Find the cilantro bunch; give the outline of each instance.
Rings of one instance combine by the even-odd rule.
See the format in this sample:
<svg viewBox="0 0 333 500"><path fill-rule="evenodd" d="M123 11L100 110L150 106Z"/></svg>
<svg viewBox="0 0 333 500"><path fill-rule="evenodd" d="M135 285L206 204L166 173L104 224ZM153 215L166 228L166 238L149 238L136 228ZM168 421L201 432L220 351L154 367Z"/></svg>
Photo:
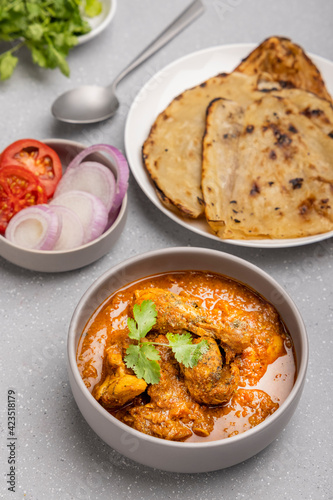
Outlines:
<svg viewBox="0 0 333 500"><path fill-rule="evenodd" d="M25 46L30 50L33 62L41 67L50 69L59 68L64 75L69 76L69 68L66 58L70 49L77 44L79 36L89 32L91 28L84 16L93 17L101 12L102 6L99 0L86 0L83 5L83 0L0 0L0 39L10 43L11 47L0 55L0 79L5 80L11 76L18 62L16 54L21 47Z"/></svg>
<svg viewBox="0 0 333 500"><path fill-rule="evenodd" d="M171 348L177 361L186 367L191 368L197 365L202 356L209 348L207 341L203 340L197 344L193 344L190 333L178 334L167 333L168 344L146 341L142 341L155 324L157 315L156 307L153 301L149 300L144 300L141 305L135 304L133 308L133 313L134 319L128 317L129 337L137 341L137 345L131 344L126 351L125 362L127 367L132 369L137 377L143 379L149 384L155 384L159 382L160 378L160 367L158 362L160 355L155 345L168 346Z"/></svg>

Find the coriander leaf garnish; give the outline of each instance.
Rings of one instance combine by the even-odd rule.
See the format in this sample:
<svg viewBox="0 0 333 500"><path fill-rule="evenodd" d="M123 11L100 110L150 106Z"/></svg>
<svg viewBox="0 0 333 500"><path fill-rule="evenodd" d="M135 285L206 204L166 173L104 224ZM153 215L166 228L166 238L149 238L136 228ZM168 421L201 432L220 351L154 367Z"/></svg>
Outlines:
<svg viewBox="0 0 333 500"><path fill-rule="evenodd" d="M155 305L151 300L146 300L141 303L141 307L136 303L133 308L133 312L134 320L132 318L128 318L128 326L130 330L129 337L132 339L139 340L147 335L147 334L152 328L156 322L157 313Z"/></svg>
<svg viewBox="0 0 333 500"><path fill-rule="evenodd" d="M6 0L0 6L0 39L10 43L11 47L0 55L0 81L10 78L19 60L13 53L17 53L22 46L26 46L31 52L33 62L41 67L50 69L59 68L64 75L69 76L69 69L66 59L69 52L78 42L78 37L89 32L91 27L85 17L92 17L101 13L102 5L99 0L18 0Z"/></svg>
<svg viewBox="0 0 333 500"><path fill-rule="evenodd" d="M1 80L4 80L9 78L12 74L18 62L18 58L12 55L12 51L8 51L1 55L0 56L0 76Z"/></svg>
<svg viewBox="0 0 333 500"><path fill-rule="evenodd" d="M209 348L208 342L205 340L200 341L199 343L193 344L191 336L188 332L180 335L178 334L168 333L166 336L169 342L170 347L171 347L177 361L182 364L187 368L192 368L197 365L203 354L207 352Z"/></svg>
<svg viewBox="0 0 333 500"><path fill-rule="evenodd" d="M156 306L152 300L145 300L140 304L135 304L133 308L133 314L134 318L128 318L129 338L137 341L138 345L133 344L128 347L124 359L127 367L132 369L137 377L143 379L149 384L155 384L159 382L160 378L160 367L158 362L160 355L155 345L159 345L171 348L177 361L188 368L192 368L197 365L203 354L208 351L209 345L205 339L193 345L191 334L187 332L183 334L179 334L167 333L168 344L153 342L147 340L143 341L142 340L152 328L156 324L157 316Z"/></svg>
<svg viewBox="0 0 333 500"><path fill-rule="evenodd" d="M127 367L132 368L134 372L137 377L145 380L149 384L154 384L159 382L160 378L160 367L157 360L161 358L156 348L152 345L146 344L145 343L140 346L131 345L127 348L126 353L125 361Z"/></svg>

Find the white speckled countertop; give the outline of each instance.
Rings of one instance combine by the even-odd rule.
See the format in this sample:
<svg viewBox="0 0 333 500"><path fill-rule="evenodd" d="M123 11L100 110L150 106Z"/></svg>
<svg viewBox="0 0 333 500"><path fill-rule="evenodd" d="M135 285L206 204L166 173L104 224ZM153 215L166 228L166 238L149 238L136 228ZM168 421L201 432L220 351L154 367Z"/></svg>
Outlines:
<svg viewBox="0 0 333 500"><path fill-rule="evenodd" d="M95 500L177 499L208 500L225 498L240 499L308 500L333 499L332 435L333 337L333 240L289 249L262 249L238 247L206 239L181 227L155 208L131 176L129 191L129 217L122 236L110 253L92 265L76 271L58 274L44 274L25 270L0 259L1 281L0 293L1 341L0 365L1 397L0 427L1 435L1 474L0 497L5 499L48 500L90 499ZM188 245L215 248L245 258L271 274L290 294L304 318L310 340L310 358L306 385L299 407L279 439L252 459L226 470L202 474L173 474L143 467L123 457L103 443L89 428L75 404L68 382L66 363L66 339L69 322L76 304L90 284L108 268L124 259L151 249ZM106 141L124 151L124 129L128 110L138 90L157 71L175 59L199 49L217 45L244 42L258 43L273 33L290 37L307 51L333 60L333 3L328 0L205 0L206 11L197 21L123 81L119 87L119 95L122 105L116 117L101 124L86 126L66 125L53 120L49 108L55 96L82 83L107 83L187 5L189 1L118 0L118 8L112 25L90 42L74 49L68 58L72 75L68 80L57 71L44 71L31 64L29 53L23 53L18 67L10 81L0 83L0 149L19 138L30 137L41 139L55 137L77 140L87 145ZM17 391L17 477L15 494L7 491L6 477L8 472L7 423L7 392L10 387Z"/></svg>

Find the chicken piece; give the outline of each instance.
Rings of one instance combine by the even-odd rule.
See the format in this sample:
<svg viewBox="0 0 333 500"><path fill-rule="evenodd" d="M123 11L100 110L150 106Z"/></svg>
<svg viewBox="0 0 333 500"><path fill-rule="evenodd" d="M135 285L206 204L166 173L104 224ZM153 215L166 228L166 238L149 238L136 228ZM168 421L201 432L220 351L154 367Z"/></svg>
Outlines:
<svg viewBox="0 0 333 500"><path fill-rule="evenodd" d="M194 400L200 404L215 405L221 404L229 400L238 386L240 376L238 367L233 363L223 366L221 353L215 340L210 338L205 338L209 345L209 349L203 355L196 366L192 368L187 368L182 365L182 370L186 387ZM195 339L193 343L197 343L203 339Z"/></svg>
<svg viewBox="0 0 333 500"><path fill-rule="evenodd" d="M159 361L161 372L161 377L159 383L150 385L147 392L150 397L150 402L144 405L131 408L129 407L116 413L116 417L132 427L146 434L169 440L183 440L192 435L192 432L200 436L208 436L213 429L213 419L206 410L193 400L188 392L180 373L180 369L179 365L175 359L171 349L161 346L157 346L161 357ZM159 335L154 340L159 343L168 343L164 335Z"/></svg>
<svg viewBox="0 0 333 500"><path fill-rule="evenodd" d="M106 408L116 408L122 406L146 390L147 384L143 379L138 379L136 376L129 373L123 361L121 349L118 345L112 345L107 349L106 366L107 375L103 382L97 385L94 389L93 396Z"/></svg>
<svg viewBox="0 0 333 500"><path fill-rule="evenodd" d="M155 407L149 403L144 406L137 406L128 411L120 420L135 429L148 435L167 440L180 441L184 440L192 435L191 429L184 425L182 421L171 420L164 411ZM120 417L116 415L118 419Z"/></svg>
<svg viewBox="0 0 333 500"><path fill-rule="evenodd" d="M140 304L145 300L152 300L155 304L157 312L157 321L155 327L160 333L181 333L185 330L189 331L201 337L211 337L219 340L226 353L226 361L229 362L236 354L240 353L250 344L251 336L242 322L233 322L231 323L218 321L211 312L197 305L192 299L183 297L167 290L156 288L150 288L142 290L135 291L135 301Z"/></svg>

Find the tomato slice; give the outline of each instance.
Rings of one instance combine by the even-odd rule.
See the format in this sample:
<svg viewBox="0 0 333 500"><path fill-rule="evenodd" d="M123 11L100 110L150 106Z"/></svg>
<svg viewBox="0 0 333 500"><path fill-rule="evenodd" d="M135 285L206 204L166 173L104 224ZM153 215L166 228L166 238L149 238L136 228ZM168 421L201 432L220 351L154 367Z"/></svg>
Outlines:
<svg viewBox="0 0 333 500"><path fill-rule="evenodd" d="M44 187L48 198L52 196L59 181L62 176L62 167L60 159L58 155L52 148L41 142L33 139L22 139L11 144L1 153L0 160L0 169L9 165L18 165L26 168L36 175L41 183Z"/></svg>
<svg viewBox="0 0 333 500"><path fill-rule="evenodd" d="M11 218L22 209L32 205L46 203L47 197L45 189L34 174L25 168L17 165L11 165L0 168L0 233L4 233L7 226Z"/></svg>

